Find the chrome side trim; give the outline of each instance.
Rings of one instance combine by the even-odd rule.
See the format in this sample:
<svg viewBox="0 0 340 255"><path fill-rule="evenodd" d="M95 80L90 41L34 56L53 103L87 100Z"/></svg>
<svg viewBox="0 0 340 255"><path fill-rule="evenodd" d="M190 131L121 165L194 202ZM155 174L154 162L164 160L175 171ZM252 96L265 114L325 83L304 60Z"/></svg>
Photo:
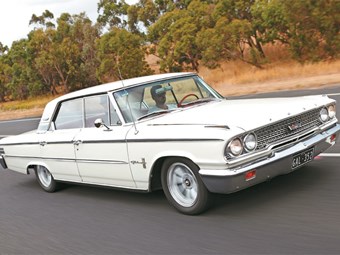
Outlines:
<svg viewBox="0 0 340 255"><path fill-rule="evenodd" d="M17 158L32 159L37 160L35 159L44 160L50 160L61 161L65 162L66 160L66 162L75 161L75 159L67 158L50 158L38 157L28 156L18 155L20 156L16 155L10 155L6 154L6 158Z"/></svg>
<svg viewBox="0 0 340 255"><path fill-rule="evenodd" d="M176 139L130 139L126 141L129 142L137 143L144 142L222 142L225 140L221 139L193 139L187 138L189 139L184 138L182 139L178 139L174 138Z"/></svg>
<svg viewBox="0 0 340 255"><path fill-rule="evenodd" d="M84 159L77 159L76 162L79 163L88 163L105 164L127 164L129 163L125 161L113 160L100 160Z"/></svg>
<svg viewBox="0 0 340 255"><path fill-rule="evenodd" d="M206 128L217 128L228 129L228 130L230 129L229 126L225 125L207 124L198 124L182 123L175 123L171 124L148 124L148 126L204 126Z"/></svg>
<svg viewBox="0 0 340 255"><path fill-rule="evenodd" d="M37 160L35 159L53 161L66 162L85 163L90 163L109 164L130 164L126 161L114 160L104 160L86 159L81 159L63 158L50 158L42 157L24 156L6 155L7 158L21 158L30 159Z"/></svg>
<svg viewBox="0 0 340 255"><path fill-rule="evenodd" d="M84 144L88 144L109 143L139 143L143 142L147 143L158 142L222 142L225 140L221 139L203 139L205 138L199 139L182 138L174 139L155 139L149 138L151 139L138 139L118 140L85 140L81 142ZM29 143L20 143L0 144L6 146L29 145L38 145L42 142L33 142ZM72 144L75 142L73 141L69 141L65 142L63 141L59 142L46 142L45 146L46 145L59 144Z"/></svg>
<svg viewBox="0 0 340 255"><path fill-rule="evenodd" d="M29 142L25 143L3 143L0 145L4 146L8 146L23 145L39 145L39 142Z"/></svg>

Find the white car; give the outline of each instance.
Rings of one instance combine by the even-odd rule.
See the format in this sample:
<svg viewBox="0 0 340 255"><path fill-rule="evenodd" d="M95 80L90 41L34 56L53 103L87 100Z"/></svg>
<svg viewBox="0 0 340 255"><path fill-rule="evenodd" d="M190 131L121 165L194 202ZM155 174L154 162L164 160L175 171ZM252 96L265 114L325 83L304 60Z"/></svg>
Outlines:
<svg viewBox="0 0 340 255"><path fill-rule="evenodd" d="M309 162L316 156L335 144L340 131L340 126L337 122L335 101L325 96L312 96L289 98L227 100L219 94L194 73L174 73L149 76L119 81L93 87L64 95L47 104L37 130L0 140L0 161L3 167L26 174L33 170L41 187L48 192L54 192L59 186L60 182L70 182L113 187L148 192L162 188L170 203L179 211L186 214L199 214L208 207L210 193L232 193L265 181L279 175L289 173Z"/></svg>

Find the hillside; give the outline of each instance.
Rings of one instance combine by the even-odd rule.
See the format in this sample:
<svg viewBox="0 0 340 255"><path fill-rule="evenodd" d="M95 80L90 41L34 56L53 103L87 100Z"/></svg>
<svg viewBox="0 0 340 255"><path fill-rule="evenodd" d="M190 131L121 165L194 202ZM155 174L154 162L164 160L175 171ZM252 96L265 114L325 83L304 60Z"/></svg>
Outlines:
<svg viewBox="0 0 340 255"><path fill-rule="evenodd" d="M340 61L324 62L302 65L291 60L283 63L279 62L274 62L263 69L256 69L248 65L240 63L234 67L231 63L222 65L222 69L219 73L218 70L211 71L204 69L199 73L222 94L226 96L249 94L259 93L283 90L317 88L325 86L331 86L335 84L340 84Z"/></svg>

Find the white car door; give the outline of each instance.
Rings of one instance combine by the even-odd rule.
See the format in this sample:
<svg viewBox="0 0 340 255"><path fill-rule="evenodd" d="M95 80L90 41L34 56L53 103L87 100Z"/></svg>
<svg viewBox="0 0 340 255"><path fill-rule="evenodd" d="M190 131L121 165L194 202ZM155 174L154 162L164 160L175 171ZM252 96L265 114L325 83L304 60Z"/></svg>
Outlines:
<svg viewBox="0 0 340 255"><path fill-rule="evenodd" d="M83 116L83 100L79 98L66 101L61 103L58 109L57 114L52 122L50 130L43 134L42 135L40 140L41 156L46 166L53 175L55 179L68 181L81 182L81 180L75 159L74 138L84 125Z"/></svg>
<svg viewBox="0 0 340 255"><path fill-rule="evenodd" d="M128 154L127 150L126 135L131 126L126 126L122 125L117 114L109 101L107 93L104 95L95 95L84 98L85 127L74 137L76 160L79 172L83 182L94 184L128 188L135 188L135 184L130 170ZM103 126L98 128L94 127L94 121L100 118L108 127Z"/></svg>
<svg viewBox="0 0 340 255"><path fill-rule="evenodd" d="M51 173L55 179L76 182L81 182L81 180L75 159L74 140L75 135L79 133L80 129L67 129L63 130L48 131L46 134L42 135L42 138L40 142L40 154L44 162Z"/></svg>
<svg viewBox="0 0 340 255"><path fill-rule="evenodd" d="M85 128L75 136L75 146L76 160L81 178L86 183L119 187L134 188L135 186L130 169L126 143L125 138L127 131L132 127L122 126L112 126L108 132L105 127L97 128Z"/></svg>

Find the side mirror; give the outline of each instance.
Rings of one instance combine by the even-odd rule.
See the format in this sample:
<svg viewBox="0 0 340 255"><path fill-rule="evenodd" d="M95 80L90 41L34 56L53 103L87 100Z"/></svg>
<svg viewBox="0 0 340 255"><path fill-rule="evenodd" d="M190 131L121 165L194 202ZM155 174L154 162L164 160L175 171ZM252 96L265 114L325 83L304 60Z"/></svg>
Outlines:
<svg viewBox="0 0 340 255"><path fill-rule="evenodd" d="M95 120L94 125L96 128L99 128L103 126L107 128L106 129L105 131L112 131L104 122L101 118L99 118Z"/></svg>
<svg viewBox="0 0 340 255"><path fill-rule="evenodd" d="M94 125L96 128L99 128L104 125L104 123L102 119L100 118L99 118L95 120Z"/></svg>

